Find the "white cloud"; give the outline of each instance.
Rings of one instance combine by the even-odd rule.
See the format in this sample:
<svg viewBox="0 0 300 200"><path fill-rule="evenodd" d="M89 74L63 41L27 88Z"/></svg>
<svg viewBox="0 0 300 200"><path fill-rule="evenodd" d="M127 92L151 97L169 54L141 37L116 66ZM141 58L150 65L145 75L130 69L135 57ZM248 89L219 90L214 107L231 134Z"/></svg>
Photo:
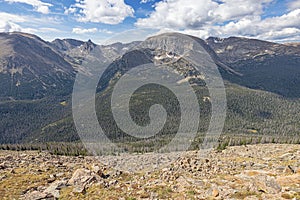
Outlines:
<svg viewBox="0 0 300 200"><path fill-rule="evenodd" d="M21 31L21 27L18 25L14 23L6 21L0 21L0 32L8 32Z"/></svg>
<svg viewBox="0 0 300 200"><path fill-rule="evenodd" d="M217 21L221 21L221 22L229 20L234 20L243 18L247 16L258 16L262 14L264 5L271 2L273 0L256 0L258 1L250 0L222 0L222 3L218 5L216 9L211 11L216 19Z"/></svg>
<svg viewBox="0 0 300 200"><path fill-rule="evenodd" d="M154 2L154 0L141 0L140 3L141 4L149 3L150 2Z"/></svg>
<svg viewBox="0 0 300 200"><path fill-rule="evenodd" d="M299 41L300 37L300 29L294 28L285 28L281 30L272 30L262 34L261 35L260 37L267 40L282 41L293 39L297 38Z"/></svg>
<svg viewBox="0 0 300 200"><path fill-rule="evenodd" d="M113 34L113 32L106 29L105 29L89 28L89 29L78 27L76 27L72 29L72 33L79 34L95 33L97 32L107 34Z"/></svg>
<svg viewBox="0 0 300 200"><path fill-rule="evenodd" d="M52 4L43 2L39 0L3 0L10 3L24 3L30 5L34 7L36 11L44 14L48 14L50 12L49 7L53 6Z"/></svg>
<svg viewBox="0 0 300 200"><path fill-rule="evenodd" d="M99 32L107 34L112 34L115 33L106 29L100 29Z"/></svg>
<svg viewBox="0 0 300 200"><path fill-rule="evenodd" d="M206 22L214 20L211 11L217 8L218 4L212 1L200 0L195 3L195 0L168 0L159 2L154 5L155 11L150 14L149 18L138 19L136 24L138 27L155 28L153 27L166 28L190 28L203 26Z"/></svg>
<svg viewBox="0 0 300 200"><path fill-rule="evenodd" d="M257 1L251 0L222 0L221 4L214 1L199 0L195 6L195 0L167 0L155 4L155 11L147 18L137 20L136 26L150 28L161 28L160 32L169 31L179 31L188 34L194 35L198 37L205 38L212 36L224 37L231 36L244 36L268 40L283 41L287 38L296 40L299 36L300 28L300 9L291 10L287 13L280 16L265 18L260 17L264 14L264 9L272 0L261 0Z"/></svg>
<svg viewBox="0 0 300 200"><path fill-rule="evenodd" d="M77 28L73 28L72 33L78 34L82 34L93 33L97 32L99 30L97 28L93 28L87 29L76 27Z"/></svg>
<svg viewBox="0 0 300 200"><path fill-rule="evenodd" d="M20 22L25 22L26 20L25 21L24 17L17 15L1 12L0 13L0 32L7 32L20 31L22 30L21 26L16 23Z"/></svg>
<svg viewBox="0 0 300 200"><path fill-rule="evenodd" d="M0 12L0 21L6 21L21 22L25 22L26 20L24 16L12 14L4 12Z"/></svg>
<svg viewBox="0 0 300 200"><path fill-rule="evenodd" d="M63 31L61 30L56 28L42 27L37 30L40 32L47 33L52 32L59 33Z"/></svg>
<svg viewBox="0 0 300 200"><path fill-rule="evenodd" d="M236 35L247 36L258 37L262 39L274 40L278 40L279 33L283 37L285 33L288 38L290 35L292 29L294 33L296 29L300 30L300 9L297 9L281 16L262 19L259 17L255 17L247 19L245 18L238 21L229 23L223 26L213 27L218 30L221 35Z"/></svg>
<svg viewBox="0 0 300 200"><path fill-rule="evenodd" d="M50 26L57 26L58 22L56 18L48 17L36 18L32 16L28 16L12 14L3 12L0 12L0 32L12 32L17 31L29 33L33 34L48 33L55 32L57 33L62 31L58 29L51 27L44 27L45 23L46 24ZM28 26L28 24L32 25L33 26Z"/></svg>
<svg viewBox="0 0 300 200"><path fill-rule="evenodd" d="M300 8L300 0L294 0L296 1L292 1L288 3L288 7L291 11L292 10Z"/></svg>
<svg viewBox="0 0 300 200"><path fill-rule="evenodd" d="M247 16L255 16L259 15L263 13L263 5L272 1L272 0L223 0L218 3L212 0L168 0L159 2L154 5L155 11L150 14L149 18L139 19L136 24L139 27L147 27L180 28L178 29L186 28L195 29L203 27L205 24L220 23L231 20L238 20Z"/></svg>
<svg viewBox="0 0 300 200"><path fill-rule="evenodd" d="M66 15L71 14L72 14L76 12L77 10L78 9L72 6L68 8L65 7L64 10L65 8L64 14L68 14Z"/></svg>
<svg viewBox="0 0 300 200"><path fill-rule="evenodd" d="M72 4L70 8L73 13L74 9L74 8L78 8L78 21L83 22L92 22L110 24L118 24L122 22L123 22L126 17L133 16L134 11L132 7L126 4L125 4L124 0L96 0L98 1L92 0L80 0L82 1L77 0L77 3L73 5Z"/></svg>

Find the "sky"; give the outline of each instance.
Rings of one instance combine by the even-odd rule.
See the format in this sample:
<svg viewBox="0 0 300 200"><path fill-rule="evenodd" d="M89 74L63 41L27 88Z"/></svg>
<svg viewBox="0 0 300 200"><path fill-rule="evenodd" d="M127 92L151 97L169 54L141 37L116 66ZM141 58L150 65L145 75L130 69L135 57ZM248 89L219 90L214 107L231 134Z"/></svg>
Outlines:
<svg viewBox="0 0 300 200"><path fill-rule="evenodd" d="M72 38L86 41L90 39L96 43L101 44L107 43L107 41L115 41L128 42L132 40L142 40L149 36L160 33L176 31L196 36L204 39L211 36L220 37L239 36L279 42L300 42L300 0L161 0L66 0L61 1L55 0L0 0L0 32L7 32L20 31L35 34L46 40L51 41L57 38Z"/></svg>

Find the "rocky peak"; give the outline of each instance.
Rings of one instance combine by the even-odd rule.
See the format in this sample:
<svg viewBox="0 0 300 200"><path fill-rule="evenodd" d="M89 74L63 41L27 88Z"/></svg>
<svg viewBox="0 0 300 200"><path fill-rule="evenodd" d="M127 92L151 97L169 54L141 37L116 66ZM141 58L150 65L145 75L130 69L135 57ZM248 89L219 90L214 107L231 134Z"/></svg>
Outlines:
<svg viewBox="0 0 300 200"><path fill-rule="evenodd" d="M97 45L94 43L89 39L86 43L85 41L81 46L81 48L83 51L90 52L94 49Z"/></svg>
<svg viewBox="0 0 300 200"><path fill-rule="evenodd" d="M82 41L77 40L73 39L62 39L64 40L58 39L56 39L50 43L56 48L61 51L68 51L74 48L81 46L84 42Z"/></svg>
<svg viewBox="0 0 300 200"><path fill-rule="evenodd" d="M167 52L171 52L176 54L181 55L185 54L187 51L192 50L196 46L197 42L193 40L192 39L191 37L183 34L177 33L165 33L156 36L150 37L140 44L138 47L141 48L158 49L163 50Z"/></svg>
<svg viewBox="0 0 300 200"><path fill-rule="evenodd" d="M191 52L208 53L211 58L215 63L218 67L222 68L226 72L239 75L240 74L236 72L221 61L218 56L210 46L203 40L199 38L192 36L179 33L166 33L151 37L146 40L137 46L140 48L147 48L155 50L160 53L155 57L156 59L161 58L161 53L163 53L158 50L161 50L165 52L165 57L169 59L171 56L176 62L181 56L187 55Z"/></svg>

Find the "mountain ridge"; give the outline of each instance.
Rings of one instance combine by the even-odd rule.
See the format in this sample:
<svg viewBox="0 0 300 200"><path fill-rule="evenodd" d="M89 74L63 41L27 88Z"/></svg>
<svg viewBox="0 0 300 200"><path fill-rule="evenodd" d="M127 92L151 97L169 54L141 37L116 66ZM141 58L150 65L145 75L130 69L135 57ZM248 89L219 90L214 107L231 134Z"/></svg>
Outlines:
<svg viewBox="0 0 300 200"><path fill-rule="evenodd" d="M296 121L299 117L295 113L297 109L291 110L292 107L297 106L300 95L299 85L300 81L300 60L299 47L294 45L286 45L251 39L233 37L225 39L211 38L204 40L193 36L181 35L177 33L165 34L148 38L146 41L139 41L125 44L119 43L108 45L98 45L89 40L84 42L72 39L57 39L51 42L47 42L34 35L22 33L0 33L0 48L7 50L0 53L1 66L0 75L0 98L1 105L0 116L0 143L5 143L41 141L75 141L79 139L72 120L71 103L71 95L76 73L81 72L89 76L94 73L81 64L86 60L91 59L95 56L100 60L110 54L115 59L105 72L104 78L100 85L102 89L98 90L96 103L100 104L109 100L109 95L114 85L122 75L133 67L150 62L157 62L166 63L170 61L175 72L185 76L199 94L199 103L209 107L203 100L209 96L203 76L195 71L195 67L185 59L163 48L165 42L174 43L179 40L181 36L188 37L204 48L218 67L224 79L228 101L228 115L224 133L246 133L253 129L260 133L273 134L274 128L285 133L290 131L298 135L299 129ZM147 117L140 117L143 104L137 100L132 103L137 106L135 118L147 121ZM109 125L112 120L108 117L103 119L103 123ZM179 49L181 42L172 45L175 49ZM98 107L97 112L107 112ZM149 96L148 100L160 100ZM149 42L147 49L141 47ZM267 98L272 105L265 104ZM93 55L93 49L100 55ZM275 53L261 53L267 50ZM155 89L150 87L150 91L154 93ZM205 130L205 125L202 125L201 131ZM47 112L41 111L47 106ZM144 60L144 55L150 60ZM173 112L173 119L177 118ZM296 124L291 128L289 124ZM29 69L34 70L31 74ZM283 126L278 127L278 123Z"/></svg>

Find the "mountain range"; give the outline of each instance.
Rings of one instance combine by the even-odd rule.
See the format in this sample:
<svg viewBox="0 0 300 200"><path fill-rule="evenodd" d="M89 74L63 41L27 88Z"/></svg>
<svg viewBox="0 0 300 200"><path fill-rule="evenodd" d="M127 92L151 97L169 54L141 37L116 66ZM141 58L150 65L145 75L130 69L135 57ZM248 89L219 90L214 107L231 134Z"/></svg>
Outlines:
<svg viewBox="0 0 300 200"><path fill-rule="evenodd" d="M168 64L171 60L172 72L183 75L193 86L203 110L207 115L203 117L200 125L199 132L205 132L208 126L210 111L209 94L200 72L187 60L173 53L162 50L164 45L172 45L176 48L182 48L179 38L183 35L177 33L171 33L154 36L142 41L136 41L128 44L116 43L109 45L97 45L90 40L86 41L81 41L73 39L57 39L51 42L47 42L35 35L18 32L0 34L0 143L46 142L53 141L75 141L79 140L72 118L71 101L73 86L77 73L82 73L89 77L94 73L93 69L88 69L84 63L87 58L92 59L113 60L106 70L98 85L96 100L97 113L106 113L98 118L100 124L112 138L117 139L124 135L115 122L108 106L114 86L121 77L132 68L143 64L159 62ZM218 68L224 80L227 97L227 116L224 129L224 134L248 134L286 136L300 136L300 100L300 45L296 43L292 44L281 44L253 39L235 37L223 38L211 37L205 40L192 36L184 35L190 38L203 48L210 56ZM152 85L138 91L133 103L132 116L138 124L144 125L148 123L147 109L154 103L161 103L164 107L172 109L168 113L170 119L161 132L162 135L172 135L176 130L180 117L175 100L166 101L157 97L156 85ZM165 91L167 99L173 95ZM147 49L143 46L147 44ZM147 100L142 102L142 98Z"/></svg>

